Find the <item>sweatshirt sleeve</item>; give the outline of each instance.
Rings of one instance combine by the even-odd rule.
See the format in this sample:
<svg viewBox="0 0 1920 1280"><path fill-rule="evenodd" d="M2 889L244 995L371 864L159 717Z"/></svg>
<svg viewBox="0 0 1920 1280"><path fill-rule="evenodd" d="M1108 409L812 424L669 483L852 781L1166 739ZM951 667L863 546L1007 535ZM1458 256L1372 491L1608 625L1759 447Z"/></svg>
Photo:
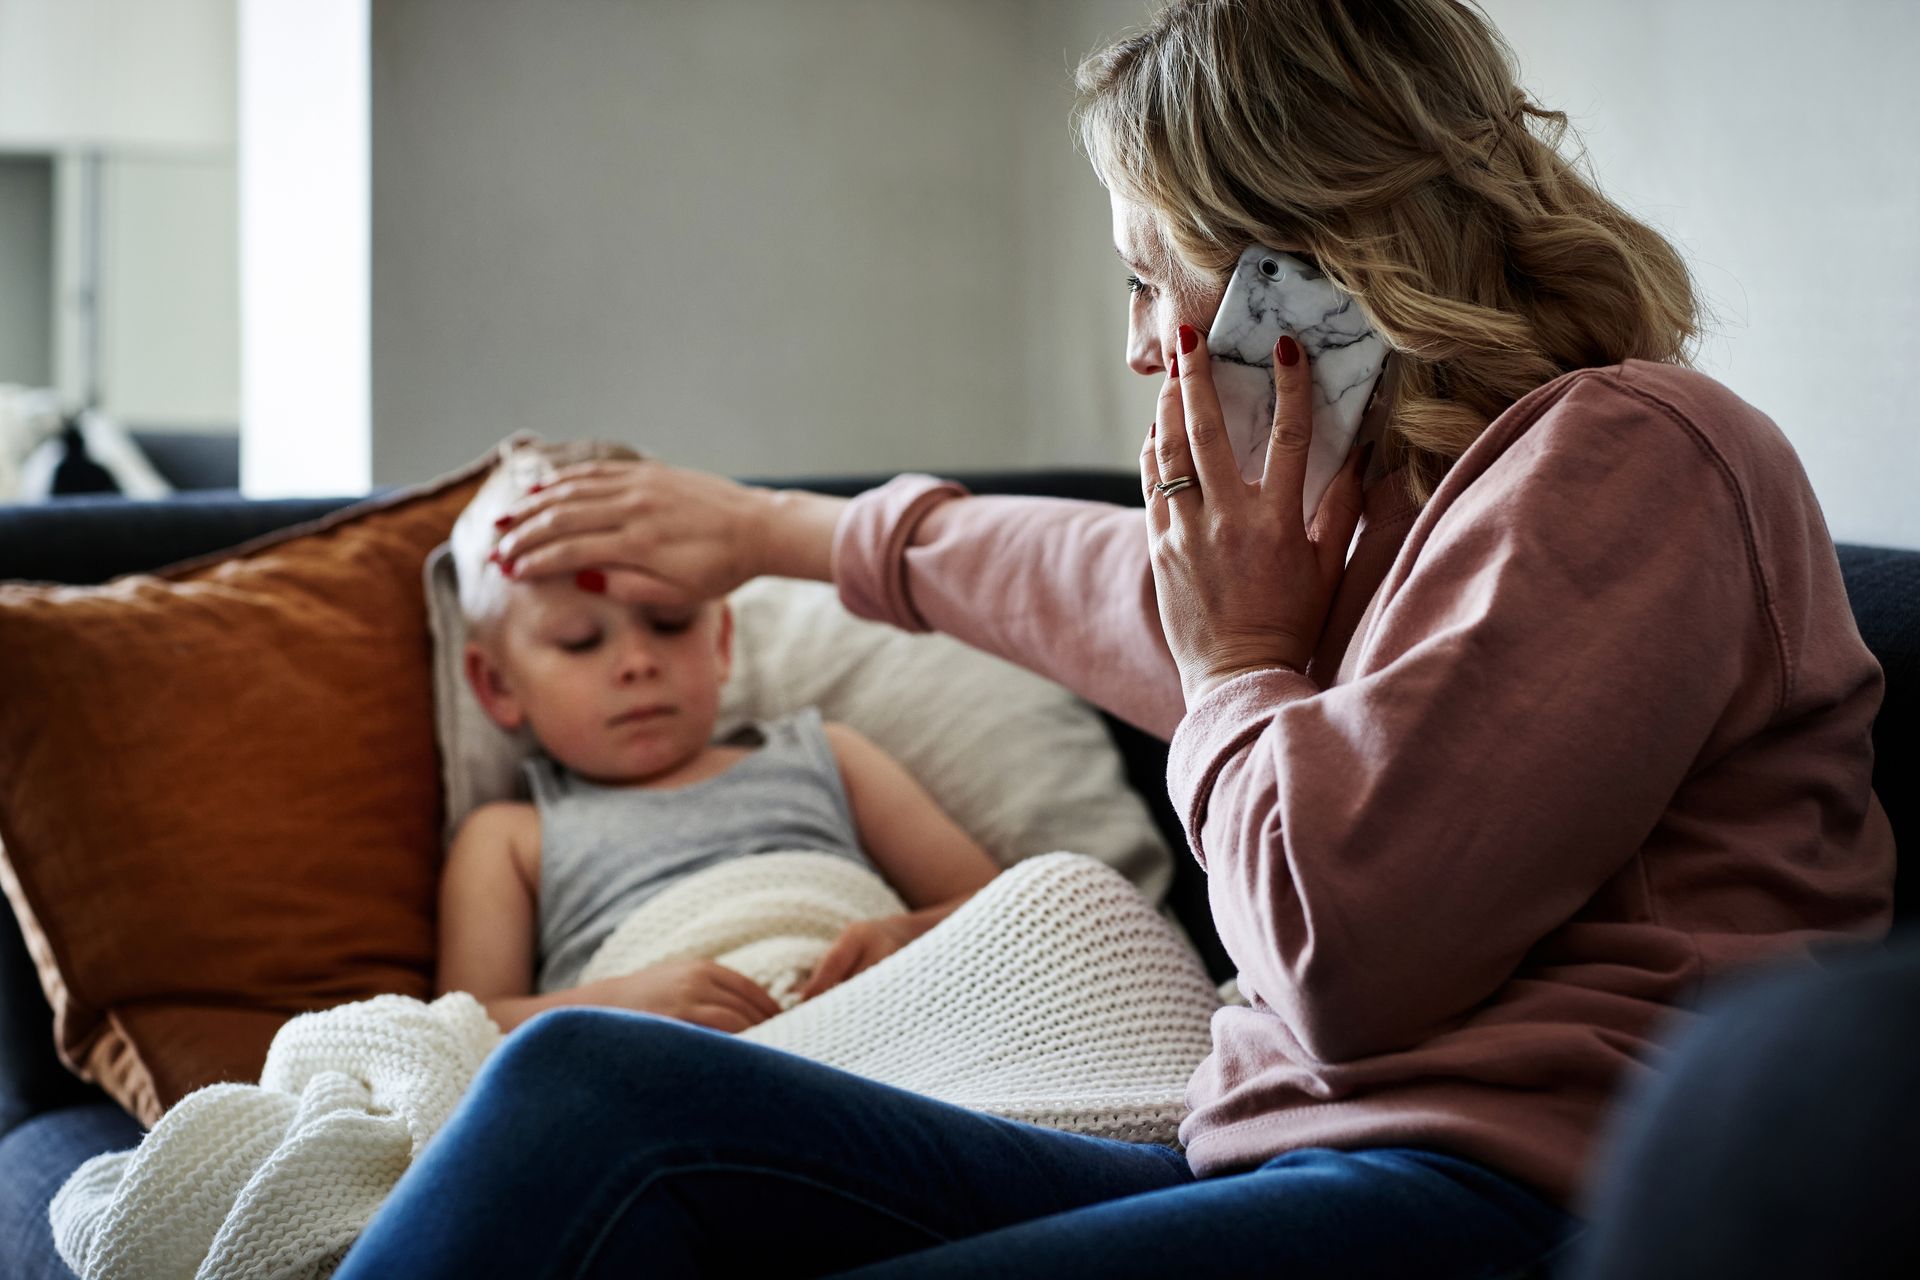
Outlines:
<svg viewBox="0 0 1920 1280"><path fill-rule="evenodd" d="M1213 918L1251 999L1284 1020L1302 1048L1320 1062L1344 1062L1412 1046L1443 1030L1496 992L1536 942L1566 921L1643 846L1744 681L1779 690L1779 661L1762 622L1750 524L1732 481L1704 438L1599 379L1579 379L1437 514L1416 527L1382 590L1389 591L1348 680L1323 691L1291 670L1252 671L1213 689L1193 707L1170 744L1169 789L1195 854L1207 869Z"/></svg>
<svg viewBox="0 0 1920 1280"><path fill-rule="evenodd" d="M1179 674L1161 630L1144 518L1141 510L1082 500L1033 496L970 495L963 485L910 472L854 498L836 525L832 572L843 603L854 614L916 632L938 630L1056 681L1089 701L1164 741L1171 736L1185 709Z"/></svg>

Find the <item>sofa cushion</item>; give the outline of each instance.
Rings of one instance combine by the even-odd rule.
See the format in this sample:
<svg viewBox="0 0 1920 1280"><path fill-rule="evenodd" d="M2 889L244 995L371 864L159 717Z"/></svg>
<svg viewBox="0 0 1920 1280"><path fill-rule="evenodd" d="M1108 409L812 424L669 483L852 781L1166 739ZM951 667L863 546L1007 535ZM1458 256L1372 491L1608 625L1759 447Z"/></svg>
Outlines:
<svg viewBox="0 0 1920 1280"><path fill-rule="evenodd" d="M61 1059L149 1125L176 1099L207 1083L256 1079L274 1030L293 1014L389 991L429 998L441 814L421 565L477 486L491 455L465 469L209 557L93 588L0 584L0 651L9 655L0 715L0 876L52 1007Z"/></svg>

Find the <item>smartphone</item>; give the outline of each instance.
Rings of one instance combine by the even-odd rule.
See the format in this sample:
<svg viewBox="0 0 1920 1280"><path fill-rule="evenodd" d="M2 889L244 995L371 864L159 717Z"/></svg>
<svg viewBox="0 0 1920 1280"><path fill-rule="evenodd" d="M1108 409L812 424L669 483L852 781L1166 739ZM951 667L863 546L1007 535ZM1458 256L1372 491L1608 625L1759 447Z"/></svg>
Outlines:
<svg viewBox="0 0 1920 1280"><path fill-rule="evenodd" d="M1310 523L1319 501L1344 462L1375 399L1389 350L1374 331L1361 307L1310 264L1286 253L1254 244L1239 257L1208 336L1214 384L1243 479L1252 484L1262 478L1276 407L1273 373L1274 347L1281 334L1290 334L1305 348L1313 387L1313 428L1302 498L1304 518Z"/></svg>

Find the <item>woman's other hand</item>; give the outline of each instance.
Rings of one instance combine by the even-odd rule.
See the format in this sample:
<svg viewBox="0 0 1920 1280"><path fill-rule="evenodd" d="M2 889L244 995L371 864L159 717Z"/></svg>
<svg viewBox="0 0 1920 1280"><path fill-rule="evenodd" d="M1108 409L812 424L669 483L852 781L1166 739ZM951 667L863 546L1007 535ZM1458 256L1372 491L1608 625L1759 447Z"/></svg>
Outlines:
<svg viewBox="0 0 1920 1280"><path fill-rule="evenodd" d="M1312 392L1306 355L1294 338L1282 336L1275 353L1276 414L1261 481L1244 482L1224 428L1206 345L1195 327L1182 324L1175 338L1177 352L1159 398L1157 420L1140 457L1152 562L1162 629L1181 676L1185 702L1190 708L1218 685L1249 671L1286 667L1303 673L1318 643L1360 514L1364 459L1357 454L1326 489L1310 529L1303 526L1303 493L1312 428ZM1166 495L1153 487L1164 478L1193 476L1195 483Z"/></svg>
<svg viewBox="0 0 1920 1280"><path fill-rule="evenodd" d="M680 606L720 597L766 569L772 493L722 477L650 460L597 460L561 468L511 509L497 549L503 566L515 580L598 572L594 587L625 604Z"/></svg>
<svg viewBox="0 0 1920 1280"><path fill-rule="evenodd" d="M659 963L633 973L597 981L582 990L592 1003L649 1012L730 1033L741 1032L781 1012L779 1005L763 987L744 975L708 959L694 958Z"/></svg>

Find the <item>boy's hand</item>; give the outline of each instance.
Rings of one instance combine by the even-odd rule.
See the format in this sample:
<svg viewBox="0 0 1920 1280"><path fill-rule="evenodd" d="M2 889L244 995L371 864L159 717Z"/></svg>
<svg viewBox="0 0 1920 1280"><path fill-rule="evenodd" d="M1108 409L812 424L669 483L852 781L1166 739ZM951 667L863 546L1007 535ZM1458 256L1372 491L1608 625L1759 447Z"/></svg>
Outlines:
<svg viewBox="0 0 1920 1280"><path fill-rule="evenodd" d="M590 984L596 1002L653 1013L731 1033L742 1031L782 1012L770 993L746 976L705 958L666 961L632 973Z"/></svg>
<svg viewBox="0 0 1920 1280"><path fill-rule="evenodd" d="M927 919L927 912L919 912L858 921L848 926L817 964L809 980L800 990L800 1000L805 1001L835 986L903 947L928 930L943 916Z"/></svg>

